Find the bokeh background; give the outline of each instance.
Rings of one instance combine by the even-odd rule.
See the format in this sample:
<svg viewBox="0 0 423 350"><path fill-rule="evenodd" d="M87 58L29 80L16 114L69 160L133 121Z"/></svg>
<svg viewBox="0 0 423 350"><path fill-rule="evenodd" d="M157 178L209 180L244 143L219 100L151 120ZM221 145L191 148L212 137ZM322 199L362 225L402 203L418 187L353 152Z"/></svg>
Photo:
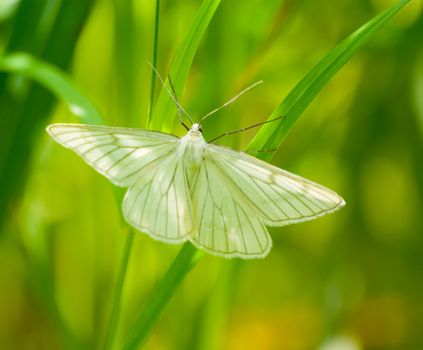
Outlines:
<svg viewBox="0 0 423 350"><path fill-rule="evenodd" d="M229 349L294 350L423 349L423 21L421 1L413 1L372 39L325 88L306 111L271 162L335 190L346 199L347 205L341 212L307 223L271 230L274 246L267 259L244 262L205 256L187 278L168 307L145 349ZM50 122L79 122L68 110L50 94L21 76L0 74L0 187L1 231L0 240L0 349L100 349L104 341L119 264L128 228L121 220L111 185L73 153L52 142L43 130ZM386 0L328 1L252 0L222 2L197 52L181 102L196 119L255 81L263 79L265 83L204 124L206 138L265 120L303 75L343 38L394 2ZM109 125L146 127L151 70L146 62L151 59L155 3L148 0L1 0L0 5L0 52L27 51L66 69L83 92L96 105ZM116 348L120 345L143 303L181 248L159 243L140 233L136 235L129 265ZM199 6L200 0L162 1L157 69L165 74L175 52ZM255 131L224 138L220 143L244 150ZM173 133L183 136L184 130L177 125Z"/></svg>

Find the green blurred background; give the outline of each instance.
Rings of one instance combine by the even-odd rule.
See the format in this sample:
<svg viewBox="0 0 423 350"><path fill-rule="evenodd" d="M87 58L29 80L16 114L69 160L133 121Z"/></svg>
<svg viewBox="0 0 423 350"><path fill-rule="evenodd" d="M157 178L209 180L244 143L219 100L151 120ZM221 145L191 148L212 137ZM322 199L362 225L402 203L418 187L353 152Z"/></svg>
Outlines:
<svg viewBox="0 0 423 350"><path fill-rule="evenodd" d="M165 312L145 349L229 349L294 350L423 349L423 29L422 2L413 1L372 39L325 88L308 109L272 160L276 165L327 186L342 195L348 204L342 211L308 223L271 230L274 246L266 260L230 261L206 255L188 276ZM54 144L43 130L50 122L79 122L75 117L46 91L21 76L0 74L0 209L1 213L0 258L0 349L23 349L102 348L109 319L115 284L128 227L122 223L111 185L72 152ZM394 2L386 0L308 0L224 1L220 5L198 49L181 102L196 119L255 81L263 79L265 83L207 121L204 127L205 138L265 120L303 75L338 42ZM155 4L152 0L0 0L0 52L27 51L67 70L87 97L96 105L109 125L146 127L151 70L146 62L151 59ZM181 247L156 242L141 233L136 234L123 295L123 305L116 345L117 350L155 283L160 280ZM199 6L199 0L162 1L157 68L165 74ZM222 139L220 143L244 150L255 130ZM184 130L178 125L173 133L183 136Z"/></svg>

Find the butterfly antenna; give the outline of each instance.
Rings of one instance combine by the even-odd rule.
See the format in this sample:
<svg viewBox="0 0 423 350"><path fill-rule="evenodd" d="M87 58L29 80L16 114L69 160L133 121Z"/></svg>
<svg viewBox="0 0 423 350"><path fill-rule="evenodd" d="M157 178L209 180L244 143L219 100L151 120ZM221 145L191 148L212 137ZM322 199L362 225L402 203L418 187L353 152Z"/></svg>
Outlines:
<svg viewBox="0 0 423 350"><path fill-rule="evenodd" d="M285 116L280 116L273 119L262 122L246 127L236 130L224 133L208 141L208 143L211 143L225 136L227 136L245 131L262 125L265 124L273 122L285 118Z"/></svg>
<svg viewBox="0 0 423 350"><path fill-rule="evenodd" d="M180 106L179 102L177 98L176 92L173 85L172 81L169 75L168 74L168 79L174 98L177 102L177 112L179 121L182 126L187 130L189 130L188 126L184 123L182 119L182 115Z"/></svg>
<svg viewBox="0 0 423 350"><path fill-rule="evenodd" d="M178 109L178 116L182 111L192 124L194 123L189 115L179 103L176 98L172 93L169 89L161 76L155 67L149 62L148 63L156 74L166 91L171 98L175 103ZM185 125L184 125L185 127L187 126Z"/></svg>
<svg viewBox="0 0 423 350"><path fill-rule="evenodd" d="M221 106L213 110L202 117L199 124L200 124L210 116L234 102L245 93L250 90L259 85L263 83L263 81L259 81L249 86L240 92L235 96Z"/></svg>

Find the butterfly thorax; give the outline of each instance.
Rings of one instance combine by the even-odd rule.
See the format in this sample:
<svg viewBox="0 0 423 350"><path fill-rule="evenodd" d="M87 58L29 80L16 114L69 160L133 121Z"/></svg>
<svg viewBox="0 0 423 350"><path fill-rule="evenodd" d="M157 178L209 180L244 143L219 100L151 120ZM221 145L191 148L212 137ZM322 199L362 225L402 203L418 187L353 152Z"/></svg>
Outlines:
<svg viewBox="0 0 423 350"><path fill-rule="evenodd" d="M187 181L190 189L200 166L204 153L204 149L207 144L201 132L199 124L194 124L185 136L181 138L180 143L180 148L184 162L184 166L186 171Z"/></svg>

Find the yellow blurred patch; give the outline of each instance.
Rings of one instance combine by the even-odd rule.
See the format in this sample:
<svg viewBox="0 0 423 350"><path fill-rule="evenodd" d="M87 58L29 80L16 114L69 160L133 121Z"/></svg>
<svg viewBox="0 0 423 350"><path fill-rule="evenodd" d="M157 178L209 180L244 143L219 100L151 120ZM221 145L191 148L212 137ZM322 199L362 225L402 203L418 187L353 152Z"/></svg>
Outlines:
<svg viewBox="0 0 423 350"><path fill-rule="evenodd" d="M379 238L386 241L397 241L406 236L412 231L413 221L415 217L415 209L418 205L418 199L416 198L414 181L409 170L404 161L399 162L384 156L379 156L375 155L365 164L362 176L361 182L363 197L363 211L367 222L373 234Z"/></svg>

